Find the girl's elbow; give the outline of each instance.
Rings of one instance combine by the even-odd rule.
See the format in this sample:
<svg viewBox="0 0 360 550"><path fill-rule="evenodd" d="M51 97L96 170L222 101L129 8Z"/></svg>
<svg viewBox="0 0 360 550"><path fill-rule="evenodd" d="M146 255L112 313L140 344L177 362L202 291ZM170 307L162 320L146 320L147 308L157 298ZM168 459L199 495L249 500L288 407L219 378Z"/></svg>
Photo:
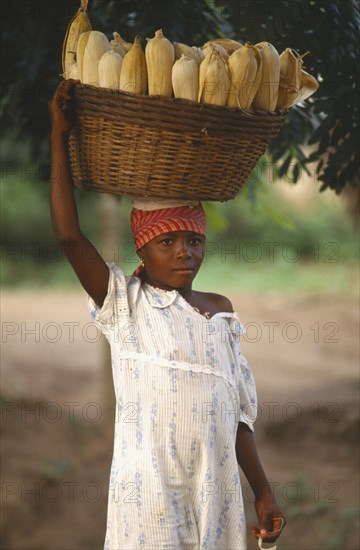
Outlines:
<svg viewBox="0 0 360 550"><path fill-rule="evenodd" d="M60 245L66 245L72 242L76 242L81 236L81 232L79 228L74 228L64 227L53 224L53 230L55 238Z"/></svg>

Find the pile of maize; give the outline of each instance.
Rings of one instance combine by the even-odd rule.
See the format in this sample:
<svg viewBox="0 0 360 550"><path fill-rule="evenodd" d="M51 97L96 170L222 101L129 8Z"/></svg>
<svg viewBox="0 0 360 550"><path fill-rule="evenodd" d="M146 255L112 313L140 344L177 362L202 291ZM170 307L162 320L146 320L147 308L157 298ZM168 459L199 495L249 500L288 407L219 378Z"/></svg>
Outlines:
<svg viewBox="0 0 360 550"><path fill-rule="evenodd" d="M303 57L308 53L301 55L291 48L287 48L280 54L270 42L261 42L254 45L248 42L242 43L226 38L220 38L208 42L201 47L172 42L164 36L162 29L156 31L154 38L147 38L146 48L142 49L140 36L136 35L133 43L125 42L117 32L113 32L113 39L109 40L104 33L92 29L86 9L87 2L83 1L77 13L69 24L63 46L63 77L77 79L82 83L109 89L115 89L142 95L154 95L180 98L192 101L241 109L253 108L270 112L279 109L287 109L311 96L319 87L317 80L303 69Z"/></svg>

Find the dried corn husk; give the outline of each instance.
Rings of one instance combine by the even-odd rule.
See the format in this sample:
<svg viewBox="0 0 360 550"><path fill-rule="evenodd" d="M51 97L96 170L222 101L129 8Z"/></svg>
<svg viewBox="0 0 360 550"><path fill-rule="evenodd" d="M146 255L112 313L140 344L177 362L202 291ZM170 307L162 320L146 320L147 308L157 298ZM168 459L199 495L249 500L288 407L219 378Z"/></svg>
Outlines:
<svg viewBox="0 0 360 550"><path fill-rule="evenodd" d="M111 41L110 43L111 47L111 50L120 55L122 59L124 58L127 52L126 52L122 46L118 44L119 45L111 45Z"/></svg>
<svg viewBox="0 0 360 550"><path fill-rule="evenodd" d="M205 79L209 64L212 58L212 53L216 51L214 46L211 46L210 53L209 55L205 57L205 54L203 60L199 67L199 85L198 102L200 102L203 91Z"/></svg>
<svg viewBox="0 0 360 550"><path fill-rule="evenodd" d="M112 49L103 54L99 62L98 69L98 74L99 86L101 87L113 89L119 89L121 68L123 60L121 56Z"/></svg>
<svg viewBox="0 0 360 550"><path fill-rule="evenodd" d="M220 38L222 39L218 39L212 40L212 43L215 43L221 46L225 49L229 56L235 51L240 48L243 44L232 39L226 38Z"/></svg>
<svg viewBox="0 0 360 550"><path fill-rule="evenodd" d="M230 87L230 82L229 69L226 61L213 45L211 45L209 53L202 62L199 69L199 88L198 101L211 104L223 106L227 104L227 99Z"/></svg>
<svg viewBox="0 0 360 550"><path fill-rule="evenodd" d="M300 90L299 95L296 102L303 101L309 97L316 92L320 85L318 81L311 75L302 69L301 71L300 86Z"/></svg>
<svg viewBox="0 0 360 550"><path fill-rule="evenodd" d="M198 97L199 79L199 71L197 62L193 59L184 55L174 63L172 69L172 84L175 98L187 99L193 101L197 101Z"/></svg>
<svg viewBox="0 0 360 550"><path fill-rule="evenodd" d="M247 43L231 54L229 59L230 87L227 103L228 106L246 109L250 108L259 86L262 72L261 67L262 59L258 49L249 43Z"/></svg>
<svg viewBox="0 0 360 550"><path fill-rule="evenodd" d="M172 83L171 79L172 67L175 61L175 52L172 44L163 34L162 29L156 31L154 38L148 40L145 50L145 54L148 78L149 95L159 95L167 97L172 97Z"/></svg>
<svg viewBox="0 0 360 550"><path fill-rule="evenodd" d="M87 8L88 0L81 0L81 6L68 25L63 45L62 58L63 75L65 79L70 78L69 73L72 66L76 61L76 53L78 40L81 34L92 29L90 21L87 14Z"/></svg>
<svg viewBox="0 0 360 550"><path fill-rule="evenodd" d="M203 58L203 60L199 67L199 85L198 102L202 101L201 100L202 93L203 91L205 78L210 61L212 57L213 56L209 55Z"/></svg>
<svg viewBox="0 0 360 550"><path fill-rule="evenodd" d="M193 59L197 62L198 65L200 65L202 58L197 50L185 44L181 43L174 42L173 44L175 53L175 59L177 60L181 58L183 54L184 55Z"/></svg>
<svg viewBox="0 0 360 550"><path fill-rule="evenodd" d="M195 51L199 56L202 61L205 57L204 51L203 51L201 47L193 46L190 48Z"/></svg>
<svg viewBox="0 0 360 550"><path fill-rule="evenodd" d="M127 52L132 48L133 44L127 42L123 40L119 33L115 32L113 32L113 37L114 37L110 42L111 47L118 53L123 57L124 57Z"/></svg>
<svg viewBox="0 0 360 550"><path fill-rule="evenodd" d="M134 43L132 47L126 54L123 60L120 75L120 90L138 94L147 94L147 73L145 55L142 49L140 36L138 35L134 38Z"/></svg>
<svg viewBox="0 0 360 550"><path fill-rule="evenodd" d="M101 58L105 52L111 49L107 38L101 31L90 31L83 54L82 65L82 82L85 84L90 84L95 86L99 86L98 66Z"/></svg>
<svg viewBox="0 0 360 550"><path fill-rule="evenodd" d="M318 89L319 85L315 78L302 69L303 59L309 52L301 55L294 50L287 48L280 56L280 78L279 93L277 105L277 109L288 109L300 101L302 101L314 93Z"/></svg>
<svg viewBox="0 0 360 550"><path fill-rule="evenodd" d="M214 41L210 41L206 43L202 47L205 57L212 52L212 47L214 47L220 54L223 58L224 59L228 59L229 56L226 50L223 46L219 44Z"/></svg>
<svg viewBox="0 0 360 550"><path fill-rule="evenodd" d="M295 103L298 97L300 89L301 67L303 62L302 57L290 48L286 48L280 55L280 76L278 98L276 108L279 109L286 109Z"/></svg>
<svg viewBox="0 0 360 550"><path fill-rule="evenodd" d="M72 79L77 80L79 79L79 75L78 66L76 62L70 66L70 67L68 71L66 79Z"/></svg>
<svg viewBox="0 0 360 550"><path fill-rule="evenodd" d="M278 52L273 45L267 42L261 42L255 45L260 51L262 58L262 70L260 84L252 105L257 109L268 111L274 111L276 108L278 96L280 73L280 60Z"/></svg>

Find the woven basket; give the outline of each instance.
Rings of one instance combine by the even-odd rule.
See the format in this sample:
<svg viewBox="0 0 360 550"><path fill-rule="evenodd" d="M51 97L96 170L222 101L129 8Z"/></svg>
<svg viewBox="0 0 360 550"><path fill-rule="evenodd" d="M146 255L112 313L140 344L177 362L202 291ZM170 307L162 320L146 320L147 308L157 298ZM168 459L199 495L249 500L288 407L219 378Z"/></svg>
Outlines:
<svg viewBox="0 0 360 550"><path fill-rule="evenodd" d="M268 113L234 109L157 96L143 96L79 84L75 88L76 125L70 135L69 148L73 179L76 186L83 190L148 197L225 201L234 198L271 141L278 133L286 117L286 110Z"/></svg>

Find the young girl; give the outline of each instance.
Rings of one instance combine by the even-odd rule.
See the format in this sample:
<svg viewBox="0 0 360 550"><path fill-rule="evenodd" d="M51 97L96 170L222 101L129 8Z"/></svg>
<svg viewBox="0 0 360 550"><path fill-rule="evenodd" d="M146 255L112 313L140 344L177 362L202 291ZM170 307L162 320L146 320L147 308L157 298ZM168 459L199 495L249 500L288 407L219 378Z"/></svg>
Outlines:
<svg viewBox="0 0 360 550"><path fill-rule="evenodd" d="M54 234L88 295L91 314L111 345L113 376L117 406L113 460L111 468L105 550L140 549L183 550L187 549L246 550L246 529L238 466L242 469L255 495L255 508L260 526L251 531L261 544L276 541L285 524L257 454L253 438L253 425L256 415L256 391L251 371L239 348L239 337L243 330L229 300L221 295L192 290L192 284L204 258L206 225L204 210L200 203L188 201L180 205L174 201L156 203L135 201L131 216L131 225L141 265L132 276L125 276L118 265L106 263L80 230L68 162L67 143L72 123L70 114L72 88L76 82L70 80L61 82L48 104L52 125L51 143L52 163L50 203Z"/></svg>

